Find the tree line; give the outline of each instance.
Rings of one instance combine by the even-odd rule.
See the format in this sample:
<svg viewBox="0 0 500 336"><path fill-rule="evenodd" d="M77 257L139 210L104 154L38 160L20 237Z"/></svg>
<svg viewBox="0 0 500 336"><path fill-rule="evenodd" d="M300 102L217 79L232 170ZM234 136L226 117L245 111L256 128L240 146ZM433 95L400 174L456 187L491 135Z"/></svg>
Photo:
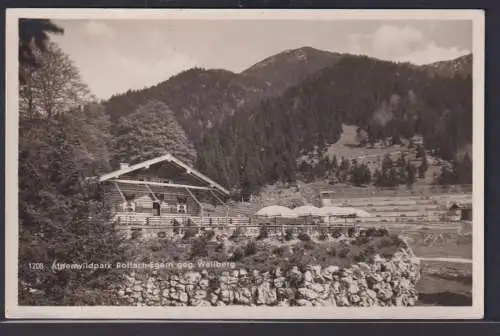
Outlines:
<svg viewBox="0 0 500 336"><path fill-rule="evenodd" d="M433 154L446 160L452 160L461 147L472 142L472 81L470 76L432 77L417 67L372 59L364 56L344 56L334 65L310 77L300 84L287 90L282 96L265 99L257 106L247 107L237 111L234 116L226 118L220 125L211 129L197 148L198 154L197 167L225 185L245 193L254 193L260 186L277 181L295 181L301 165L296 160L300 155L334 143L338 140L342 131L342 123L359 126L366 134L365 144L369 146L381 140L390 140L389 145L401 144L401 139L422 135L426 146ZM399 173L382 169L375 178L380 184L391 185ZM408 166L404 174L412 177L418 173Z"/></svg>
<svg viewBox="0 0 500 336"><path fill-rule="evenodd" d="M47 20L20 19L19 85L19 171L19 303L30 305L78 305L113 304L111 295L104 295L103 290L110 284L118 282L120 275L113 270L86 270L82 272L71 270L52 272L50 268L53 262L66 263L112 263L122 259L121 239L114 234L112 215L100 185L91 183L85 178L109 171L112 145L112 137L109 131L109 119L102 106L96 102L87 86L81 79L78 69L56 44L50 41L50 33L63 33L62 29ZM32 271L28 265L34 263L43 263L46 268L41 271Z"/></svg>

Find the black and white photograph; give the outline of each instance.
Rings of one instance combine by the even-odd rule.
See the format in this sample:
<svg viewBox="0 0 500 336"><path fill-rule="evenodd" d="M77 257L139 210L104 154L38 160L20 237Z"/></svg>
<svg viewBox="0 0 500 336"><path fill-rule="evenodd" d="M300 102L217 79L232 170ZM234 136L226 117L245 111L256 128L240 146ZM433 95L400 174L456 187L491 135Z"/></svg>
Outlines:
<svg viewBox="0 0 500 336"><path fill-rule="evenodd" d="M484 151L484 17L482 11L422 10L391 11L349 10L189 10L9 9L6 15L6 281L6 317L19 318L319 319L386 318L467 319L483 317Z"/></svg>

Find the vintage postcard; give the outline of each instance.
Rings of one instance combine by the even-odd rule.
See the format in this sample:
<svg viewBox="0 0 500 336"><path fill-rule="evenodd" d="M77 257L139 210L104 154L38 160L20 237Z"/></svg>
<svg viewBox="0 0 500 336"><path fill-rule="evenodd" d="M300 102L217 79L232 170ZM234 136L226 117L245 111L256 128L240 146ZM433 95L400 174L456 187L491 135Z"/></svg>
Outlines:
<svg viewBox="0 0 500 336"><path fill-rule="evenodd" d="M165 319L225 320L266 319L470 319L483 317L484 145L484 13L480 11L394 10L188 10L10 9L6 17L6 314L8 318Z"/></svg>

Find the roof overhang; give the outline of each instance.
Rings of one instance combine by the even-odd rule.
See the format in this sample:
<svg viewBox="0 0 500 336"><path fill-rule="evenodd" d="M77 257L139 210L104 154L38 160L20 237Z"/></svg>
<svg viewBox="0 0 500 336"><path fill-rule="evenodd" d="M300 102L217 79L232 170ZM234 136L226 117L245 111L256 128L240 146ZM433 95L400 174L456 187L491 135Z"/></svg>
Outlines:
<svg viewBox="0 0 500 336"><path fill-rule="evenodd" d="M146 184L170 187L188 188L190 189L209 190L218 191L228 196L230 192L222 186L195 169L184 163L170 154L167 154L162 156L155 158L136 164L121 168L121 169L105 174L99 177L98 181L101 182L111 181L124 183L137 182L137 184ZM171 183L163 183L146 181L142 181L120 180L119 178L125 174L133 172L144 168L148 168L151 166L163 162L168 162L178 167L185 169L186 173L209 185L208 187L195 186L183 185Z"/></svg>

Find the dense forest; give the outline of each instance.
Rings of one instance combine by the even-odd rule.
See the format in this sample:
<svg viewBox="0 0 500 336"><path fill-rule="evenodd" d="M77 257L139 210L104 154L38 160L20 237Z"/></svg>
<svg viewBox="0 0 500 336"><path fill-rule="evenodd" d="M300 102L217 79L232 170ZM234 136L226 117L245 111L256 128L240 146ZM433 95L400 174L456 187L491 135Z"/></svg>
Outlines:
<svg viewBox="0 0 500 336"><path fill-rule="evenodd" d="M134 112L142 105L152 100L164 103L172 110L178 123L183 127L189 138L195 144L201 141L206 131L216 125L220 124L224 118L231 115L239 108L244 105L248 105L265 97L268 93L267 84L256 78L243 76L224 70L207 70L199 68L195 68L185 71L155 86L141 90L137 90L115 95L108 100L104 104L112 122L115 123L118 119Z"/></svg>
<svg viewBox="0 0 500 336"><path fill-rule="evenodd" d="M140 117L142 106L152 100L164 104L163 109L172 111L181 127L185 130L188 139L181 137L180 142L195 146L197 154L196 167L227 187L248 192L258 191L259 186L277 181L291 181L304 177L296 160L298 156L335 143L341 135L343 123L357 126L367 135L364 143L368 146L382 139L390 139L394 145L417 134L424 136L425 147L441 158L451 161L459 150L472 141L472 100L471 55L445 62L439 62L420 67L405 63L394 63L361 56L331 53L306 47L294 50L289 50L265 59L239 74L223 70L191 69L153 87L114 96L104 104L111 119L111 132L116 140L123 136L123 121L131 114L137 128L162 130L170 128L169 124L175 124L171 117L152 123L145 117ZM128 161L139 159L118 145L113 165L131 155ZM161 148L163 142L159 133L146 141ZM136 142L146 140L139 135ZM321 166L313 171L322 172ZM321 172L316 177L325 177Z"/></svg>
<svg viewBox="0 0 500 336"><path fill-rule="evenodd" d="M242 109L209 132L205 139L198 147L198 167L226 185L251 190L257 186L279 180L295 181L298 166L295 159L302 153L334 143L340 136L342 123L356 125L368 134L367 144L391 137L393 144L398 144L402 138L408 138L418 134L423 135L427 149L432 149L435 155L451 161L459 149L472 141L472 80L470 76L457 75L452 77L430 76L427 72L406 64L399 64L377 60L362 56L345 56L333 66L319 72L298 85L287 90L283 95L264 100L257 106L247 109Z"/></svg>

